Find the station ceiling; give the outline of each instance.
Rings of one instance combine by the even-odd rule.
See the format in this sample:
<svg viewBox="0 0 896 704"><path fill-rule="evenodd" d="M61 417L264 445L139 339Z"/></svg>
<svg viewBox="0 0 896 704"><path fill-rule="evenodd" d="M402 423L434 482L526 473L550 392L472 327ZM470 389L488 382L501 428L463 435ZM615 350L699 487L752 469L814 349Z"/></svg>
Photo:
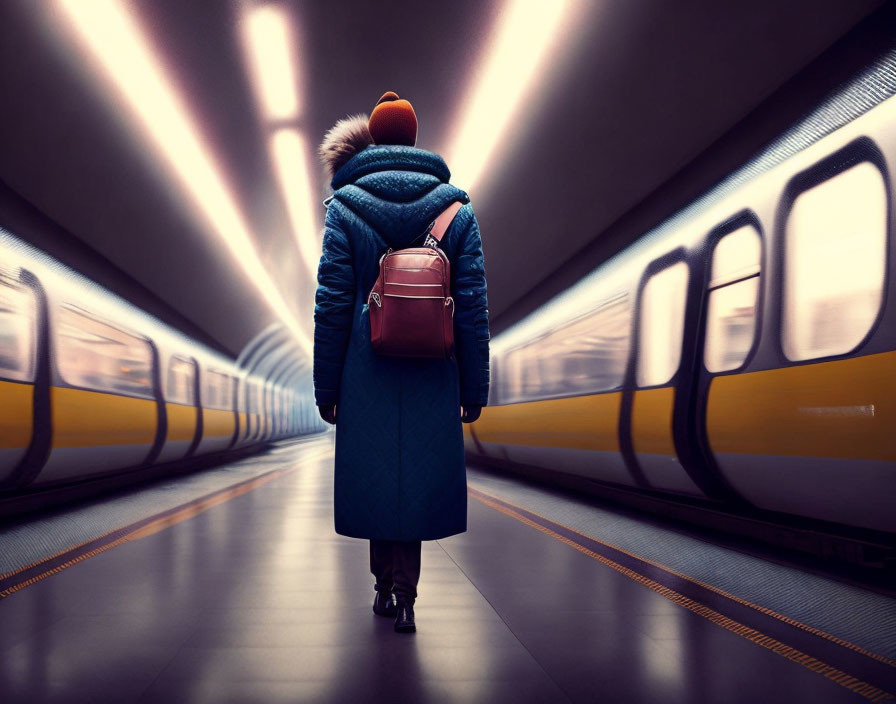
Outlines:
<svg viewBox="0 0 896 704"><path fill-rule="evenodd" d="M470 194L482 228L493 333L514 322L522 297L600 240L604 232L728 132L764 100L881 3L864 0L602 1L578 2L575 19L554 42L523 101L497 139ZM137 303L236 356L275 316L146 137L126 105L85 56L56 1L4 0L0 9L0 182L122 276L119 292L143 291ZM392 89L413 102L419 121L418 146L450 156L468 94L493 46L505 3L461 0L455 2L310 0L271 4L285 8L291 22L300 108L296 123L313 150L336 119L371 109L382 92ZM126 3L209 148L220 176L231 192L263 265L295 317L310 335L314 280L302 258L266 141L269 130L247 67L239 25L251 2L143 0ZM328 189L321 169L313 162L312 188L316 222L322 223ZM41 246L53 246L37 227L14 233Z"/></svg>

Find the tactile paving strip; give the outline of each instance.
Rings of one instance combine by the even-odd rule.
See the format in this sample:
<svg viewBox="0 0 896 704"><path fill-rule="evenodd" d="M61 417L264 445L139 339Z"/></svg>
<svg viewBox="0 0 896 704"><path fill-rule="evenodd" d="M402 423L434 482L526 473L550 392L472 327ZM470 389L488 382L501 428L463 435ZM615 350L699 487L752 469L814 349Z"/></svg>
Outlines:
<svg viewBox="0 0 896 704"><path fill-rule="evenodd" d="M332 438L328 435L279 446L261 454L168 480L159 480L148 485L137 485L111 498L98 497L55 512L50 517L21 521L8 527L0 528L0 578L119 529L232 485L237 484L282 467L285 455L292 455L297 463L311 457L332 452Z"/></svg>
<svg viewBox="0 0 896 704"><path fill-rule="evenodd" d="M737 597L853 643L890 660L896 660L896 600L858 587L775 563L674 532L592 504L586 499L571 499L567 495L520 483L509 477L468 467L468 479L471 487L542 516L585 535L661 565Z"/></svg>

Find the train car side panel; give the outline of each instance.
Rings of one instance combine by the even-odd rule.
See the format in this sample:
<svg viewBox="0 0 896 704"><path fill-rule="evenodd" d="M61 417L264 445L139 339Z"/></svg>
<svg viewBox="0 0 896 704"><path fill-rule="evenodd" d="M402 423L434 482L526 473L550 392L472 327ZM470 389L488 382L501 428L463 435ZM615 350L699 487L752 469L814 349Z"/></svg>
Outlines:
<svg viewBox="0 0 896 704"><path fill-rule="evenodd" d="M152 448L157 428L157 410L155 401L73 388L53 387L51 391L52 449L46 464L34 483L39 484L79 476L91 475L141 464Z"/></svg>
<svg viewBox="0 0 896 704"><path fill-rule="evenodd" d="M707 429L711 447L722 473L748 500L763 508L883 530L896 530L896 401L896 351L880 354L716 378L711 384L707 414Z"/></svg>
<svg viewBox="0 0 896 704"><path fill-rule="evenodd" d="M472 435L487 455L500 457L511 461L554 469L592 478L632 486L633 482L620 453L618 434L618 424L621 392L552 399L484 408L482 415L472 430Z"/></svg>
<svg viewBox="0 0 896 704"><path fill-rule="evenodd" d="M177 460L183 458L189 450L195 436L199 410L195 407L174 403L166 403L166 408L168 427L165 444L158 458L160 462Z"/></svg>
<svg viewBox="0 0 896 704"><path fill-rule="evenodd" d="M235 415L233 411L212 409L203 409L203 437L197 449L197 454L201 454L226 449L231 443L235 429Z"/></svg>
<svg viewBox="0 0 896 704"><path fill-rule="evenodd" d="M31 441L33 432L33 416L34 388L33 384L0 381L0 479L6 478L15 468L24 455Z"/></svg>
<svg viewBox="0 0 896 704"><path fill-rule="evenodd" d="M639 390L634 393L632 413L632 440L638 463L651 486L658 489L685 493L702 496L701 491L682 467L676 452L673 435L673 414L675 398L675 390L673 386L653 389Z"/></svg>

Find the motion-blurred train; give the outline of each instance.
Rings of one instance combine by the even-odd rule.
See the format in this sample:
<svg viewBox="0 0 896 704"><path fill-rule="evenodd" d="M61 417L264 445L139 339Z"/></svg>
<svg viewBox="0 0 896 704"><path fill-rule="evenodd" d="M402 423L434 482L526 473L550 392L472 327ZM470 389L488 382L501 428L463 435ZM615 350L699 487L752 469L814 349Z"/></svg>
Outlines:
<svg viewBox="0 0 896 704"><path fill-rule="evenodd" d="M829 134L808 147L799 128L711 192L493 340L491 397L478 422L464 428L467 453L472 458L549 477L577 477L599 488L771 521L848 535L869 535L891 544L896 530L896 265L893 200L896 171L896 98L891 98L834 131L825 128L826 116L837 115L841 105L825 106L802 125Z"/></svg>
<svg viewBox="0 0 896 704"><path fill-rule="evenodd" d="M321 429L309 391L243 371L235 362L190 339L0 230L0 495L50 487L213 453L221 453Z"/></svg>

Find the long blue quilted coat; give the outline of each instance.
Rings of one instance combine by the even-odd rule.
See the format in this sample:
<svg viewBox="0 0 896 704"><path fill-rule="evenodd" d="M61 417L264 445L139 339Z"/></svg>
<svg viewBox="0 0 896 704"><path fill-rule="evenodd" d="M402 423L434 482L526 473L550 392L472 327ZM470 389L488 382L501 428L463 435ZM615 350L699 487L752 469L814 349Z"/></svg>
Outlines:
<svg viewBox="0 0 896 704"><path fill-rule="evenodd" d="M393 540L433 540L466 531L467 492L460 405L486 405L489 381L489 334L485 276L480 232L466 193L449 184L449 170L440 156L417 148L381 145L368 147L351 158L333 177L334 198L327 211L314 314L314 383L317 404L337 403L335 462L335 529L338 534L359 538ZM391 358L377 355L371 348L367 297L377 278L379 259L388 247L420 246L427 225L455 199L464 203L439 245L451 262L451 289L457 305L454 319L455 359Z"/></svg>

